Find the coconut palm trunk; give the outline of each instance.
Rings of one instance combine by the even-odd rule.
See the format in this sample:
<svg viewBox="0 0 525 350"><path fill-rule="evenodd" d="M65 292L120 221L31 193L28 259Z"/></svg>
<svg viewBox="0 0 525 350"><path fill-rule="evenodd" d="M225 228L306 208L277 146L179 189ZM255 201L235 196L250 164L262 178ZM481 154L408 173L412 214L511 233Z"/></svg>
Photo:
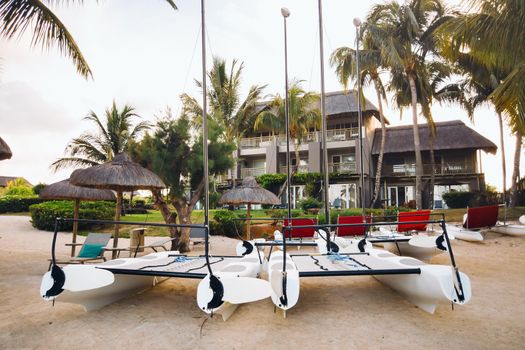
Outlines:
<svg viewBox="0 0 525 350"><path fill-rule="evenodd" d="M414 145L416 166L416 170L415 179L416 177L415 186L416 207L418 210L422 209L422 179L423 167L421 153L421 147L420 142L418 122L417 113L417 92L414 77L409 74L408 77L411 93L412 114L413 122L413 127Z"/></svg>
<svg viewBox="0 0 525 350"><path fill-rule="evenodd" d="M383 112L382 99L378 80L374 78L374 85L376 92L378 101L378 105L380 117L381 127L381 133L380 150L377 163L376 174L375 180L374 193L371 205L373 207L379 198L381 178L382 176L382 169L384 154L384 150L386 138L386 128L384 116Z"/></svg>
<svg viewBox="0 0 525 350"><path fill-rule="evenodd" d="M505 154L504 137L503 124L503 120L501 112L497 112L499 127L500 141L501 159L502 163L502 167L503 195L503 199L505 204L507 203L506 190L507 192L506 179L506 163Z"/></svg>
<svg viewBox="0 0 525 350"><path fill-rule="evenodd" d="M515 207L517 204L517 186L519 179L520 155L521 157L522 141L523 135L521 130L518 129L516 132L516 139L513 170L511 182L510 201L510 207Z"/></svg>

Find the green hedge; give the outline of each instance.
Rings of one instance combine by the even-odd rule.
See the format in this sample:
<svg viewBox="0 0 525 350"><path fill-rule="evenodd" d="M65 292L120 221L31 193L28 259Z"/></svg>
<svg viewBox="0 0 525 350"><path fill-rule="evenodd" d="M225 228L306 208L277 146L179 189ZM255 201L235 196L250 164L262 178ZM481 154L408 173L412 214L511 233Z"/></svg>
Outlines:
<svg viewBox="0 0 525 350"><path fill-rule="evenodd" d="M48 202L39 204L31 205L29 209L31 213L32 221L32 225L39 230L54 231L55 220L57 217L68 218L73 218L74 212L74 203L71 201L50 201ZM114 217L115 209L115 202L98 201L96 202L81 202L79 217L83 219L110 220ZM59 230L66 231L72 230L73 222L64 222ZM87 229L94 225L91 224L80 224L78 229Z"/></svg>
<svg viewBox="0 0 525 350"><path fill-rule="evenodd" d="M442 197L446 204L450 208L466 208L474 197L474 194L470 192L456 191L451 191L443 194Z"/></svg>
<svg viewBox="0 0 525 350"><path fill-rule="evenodd" d="M299 206L303 211L307 212L306 211L313 208L322 208L323 206L323 202L312 197L308 197L303 199L299 202Z"/></svg>
<svg viewBox="0 0 525 350"><path fill-rule="evenodd" d="M35 196L28 197L26 196L5 196L0 198L0 213L28 212L31 205L41 203L46 201Z"/></svg>
<svg viewBox="0 0 525 350"><path fill-rule="evenodd" d="M287 209L267 209L269 210L265 210L265 214L270 218L280 219L284 218L288 216ZM300 217L305 215L303 211L298 209L292 209L291 211L292 217Z"/></svg>
<svg viewBox="0 0 525 350"><path fill-rule="evenodd" d="M234 211L228 210L216 210L214 213L214 219L210 223L210 235L221 235L232 238L238 238L243 235L244 232L245 222L241 220L234 220L240 218Z"/></svg>

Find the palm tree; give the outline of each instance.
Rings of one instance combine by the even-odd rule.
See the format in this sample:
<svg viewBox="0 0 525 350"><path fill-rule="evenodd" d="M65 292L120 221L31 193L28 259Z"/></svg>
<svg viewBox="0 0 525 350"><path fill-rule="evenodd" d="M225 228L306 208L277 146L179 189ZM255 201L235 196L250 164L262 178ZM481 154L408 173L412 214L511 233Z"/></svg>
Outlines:
<svg viewBox="0 0 525 350"><path fill-rule="evenodd" d="M238 143L240 139L244 134L253 124L258 112L258 106L265 86L255 85L251 86L245 99L241 100L240 96L241 82L241 78L244 67L242 61L238 66L238 61L234 59L229 70L227 70L226 61L215 56L213 60L213 65L208 74L210 86L208 90L210 117L224 127L224 140L228 143ZM181 97L183 105L183 114L188 115L198 129L202 122L202 108L199 102L195 99L184 93ZM196 81L197 87L202 88L202 82Z"/></svg>
<svg viewBox="0 0 525 350"><path fill-rule="evenodd" d="M318 106L319 100L319 94L312 92L307 92L300 87L301 81L294 81L289 88L289 133L294 143L294 147L296 163L293 172L297 172L300 162L300 152L299 147L311 129L319 130L321 123L321 114ZM285 115L285 101L279 94L275 94L268 105L268 108L264 110L257 116L254 126L254 130L258 131L263 130L270 130L274 135L284 129Z"/></svg>
<svg viewBox="0 0 525 350"><path fill-rule="evenodd" d="M460 81L444 86L439 93L445 100L458 103L467 110L470 119L474 119L474 112L479 106L492 103L491 96L507 73L496 67L487 65L469 53L452 53L449 47L445 47L442 54L449 59L455 66L457 73L462 74L463 78ZM496 114L498 118L502 167L503 190L504 200L506 203L506 171L505 150L503 124L503 116L501 110L496 109Z"/></svg>
<svg viewBox="0 0 525 350"><path fill-rule="evenodd" d="M78 73L85 78L93 76L90 68L74 39L65 26L60 20L46 5L67 2L71 3L75 0L56 1L50 0L0 0L0 37L11 39L19 37L31 26L33 30L31 45L46 48L56 45L59 51L69 57L75 65ZM166 0L173 9L177 8L173 0Z"/></svg>
<svg viewBox="0 0 525 350"><path fill-rule="evenodd" d="M95 112L91 111L84 119L93 122L98 129L96 134L90 133L85 133L70 141L66 148L65 153L69 156L60 158L51 164L51 168L55 171L63 168L72 167L86 167L91 166L109 161L117 154L126 150L131 142L137 139L139 135L150 127L149 123L143 121L133 126L132 119L139 116L135 113L133 107L126 105L119 111L114 100L111 108L106 109L105 114L106 119L105 123L99 118Z"/></svg>
<svg viewBox="0 0 525 350"><path fill-rule="evenodd" d="M386 135L387 130L383 110L383 106L382 102L386 97L384 85L380 77L381 70L384 64L382 61L381 52L374 45L373 41L366 31L366 22L362 27L364 34L363 47L359 52L359 58L361 70L360 74L363 85L373 82L377 97L381 126L381 135L380 150L378 158L373 198L370 205L373 207L379 198L380 187ZM356 64L356 51L348 47L340 47L333 52L330 59L330 64L334 67L339 80L346 91L348 86L348 82L351 77L354 81L357 77Z"/></svg>
<svg viewBox="0 0 525 350"><path fill-rule="evenodd" d="M432 117L430 111L430 95L425 95L425 88L428 84L427 60L434 44L432 33L445 17L446 11L444 6L440 0L411 0L402 5L394 1L374 6L367 18L367 29L374 44L381 52L386 64L390 69L393 77L390 86L395 89L408 83L408 91L410 91L410 99L408 103L404 94L395 98L397 106L401 108L409 103L412 109L412 115L416 170L416 205L418 209L422 208L422 181L423 169L418 122L418 102L421 106L423 116L433 125Z"/></svg>

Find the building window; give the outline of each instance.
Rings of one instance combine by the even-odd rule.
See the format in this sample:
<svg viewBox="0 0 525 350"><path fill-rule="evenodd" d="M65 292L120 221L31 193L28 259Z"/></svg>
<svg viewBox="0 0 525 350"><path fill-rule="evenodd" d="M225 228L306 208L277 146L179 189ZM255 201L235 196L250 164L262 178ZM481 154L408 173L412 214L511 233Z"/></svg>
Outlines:
<svg viewBox="0 0 525 350"><path fill-rule="evenodd" d="M329 199L332 208L340 209L349 208L357 208L357 203L356 199L357 185L354 183L350 183L346 184L331 184L329 187Z"/></svg>
<svg viewBox="0 0 525 350"><path fill-rule="evenodd" d="M388 198L388 206L400 207L401 206L408 206L409 202L415 200L415 195L414 186L389 186L387 192Z"/></svg>

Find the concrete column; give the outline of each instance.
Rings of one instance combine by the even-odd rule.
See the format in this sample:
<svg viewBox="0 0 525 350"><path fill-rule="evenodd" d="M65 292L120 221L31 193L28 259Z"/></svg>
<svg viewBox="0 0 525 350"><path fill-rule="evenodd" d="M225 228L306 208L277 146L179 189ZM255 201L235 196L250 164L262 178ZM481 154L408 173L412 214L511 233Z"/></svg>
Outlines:
<svg viewBox="0 0 525 350"><path fill-rule="evenodd" d="M319 142L311 142L309 143L308 144L308 168L309 172L317 172L317 173L321 172L321 143Z"/></svg>

